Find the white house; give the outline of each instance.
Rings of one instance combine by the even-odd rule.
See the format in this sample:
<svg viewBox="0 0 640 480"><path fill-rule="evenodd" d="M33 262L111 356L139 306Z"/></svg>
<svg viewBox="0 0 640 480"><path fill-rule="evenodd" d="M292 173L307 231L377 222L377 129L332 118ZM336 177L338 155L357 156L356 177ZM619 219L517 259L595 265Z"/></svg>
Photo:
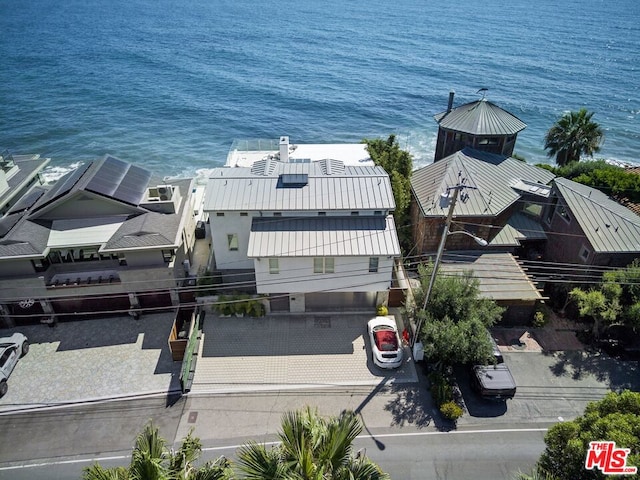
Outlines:
<svg viewBox="0 0 640 480"><path fill-rule="evenodd" d="M212 265L223 274L226 283L248 278L254 279L257 293L270 294L273 307L295 312L372 307L385 300L391 282L394 260L401 254L392 212L395 205L389 177L381 167L373 166L370 160L349 165L334 159L290 159L287 136L282 138L279 155L267 155L248 167L218 168L212 171L206 189L204 209L209 218L212 236ZM327 146L322 147L331 155ZM242 273L251 275L243 278Z"/></svg>

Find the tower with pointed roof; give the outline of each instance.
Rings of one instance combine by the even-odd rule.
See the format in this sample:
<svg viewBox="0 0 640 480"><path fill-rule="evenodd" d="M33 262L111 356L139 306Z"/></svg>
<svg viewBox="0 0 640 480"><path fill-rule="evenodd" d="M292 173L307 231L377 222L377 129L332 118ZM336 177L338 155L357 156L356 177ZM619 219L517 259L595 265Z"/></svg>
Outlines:
<svg viewBox="0 0 640 480"><path fill-rule="evenodd" d="M434 161L437 161L465 148L469 147L486 152L512 156L518 132L526 128L526 124L513 115L489 101L484 96L485 89L481 89L483 97L479 100L453 108L454 92L450 92L447 110L434 116L434 118L439 125Z"/></svg>

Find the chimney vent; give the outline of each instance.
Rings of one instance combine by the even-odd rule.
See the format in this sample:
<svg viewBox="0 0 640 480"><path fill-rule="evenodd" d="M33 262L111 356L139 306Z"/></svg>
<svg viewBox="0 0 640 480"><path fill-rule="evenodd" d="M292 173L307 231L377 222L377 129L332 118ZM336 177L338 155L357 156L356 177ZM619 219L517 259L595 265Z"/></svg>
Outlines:
<svg viewBox="0 0 640 480"><path fill-rule="evenodd" d="M447 111L447 113L451 112L452 108L453 108L453 104L455 92L454 90L450 90L449 95Z"/></svg>
<svg viewBox="0 0 640 480"><path fill-rule="evenodd" d="M279 145L279 149L280 161L287 163L289 162L289 137L287 136L281 136L280 139Z"/></svg>

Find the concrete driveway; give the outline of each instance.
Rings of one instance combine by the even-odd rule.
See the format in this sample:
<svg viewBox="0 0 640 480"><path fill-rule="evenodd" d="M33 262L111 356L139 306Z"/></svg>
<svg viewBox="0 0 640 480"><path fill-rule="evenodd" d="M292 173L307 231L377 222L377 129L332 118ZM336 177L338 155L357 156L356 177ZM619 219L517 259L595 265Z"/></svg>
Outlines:
<svg viewBox="0 0 640 480"><path fill-rule="evenodd" d="M222 318L208 313L204 325L204 335L191 393L203 393L266 390L271 390L343 385L369 385L417 382L417 374L409 352L405 347L405 363L397 370L385 371L373 365L366 327L371 315L341 314L270 315L262 318Z"/></svg>
<svg viewBox="0 0 640 480"><path fill-rule="evenodd" d="M0 329L0 336L7 336L16 330L26 334L31 345L29 353L19 361L9 380L9 391L0 401L0 412L21 409L148 394L165 393L179 389L179 375L181 363L172 361L167 341L173 320L173 313L145 314L138 321L126 316L94 319L74 322L62 322L52 328L45 325L34 325L8 329Z"/></svg>

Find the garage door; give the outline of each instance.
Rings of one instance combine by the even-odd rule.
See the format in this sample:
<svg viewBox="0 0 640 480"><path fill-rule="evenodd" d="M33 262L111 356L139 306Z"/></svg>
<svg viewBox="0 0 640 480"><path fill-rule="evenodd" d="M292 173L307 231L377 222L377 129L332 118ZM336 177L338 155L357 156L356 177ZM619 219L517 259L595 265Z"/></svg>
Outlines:
<svg viewBox="0 0 640 480"><path fill-rule="evenodd" d="M370 311L375 310L376 304L376 292L328 292L324 293L309 293L305 295L305 308L307 312L328 311Z"/></svg>

